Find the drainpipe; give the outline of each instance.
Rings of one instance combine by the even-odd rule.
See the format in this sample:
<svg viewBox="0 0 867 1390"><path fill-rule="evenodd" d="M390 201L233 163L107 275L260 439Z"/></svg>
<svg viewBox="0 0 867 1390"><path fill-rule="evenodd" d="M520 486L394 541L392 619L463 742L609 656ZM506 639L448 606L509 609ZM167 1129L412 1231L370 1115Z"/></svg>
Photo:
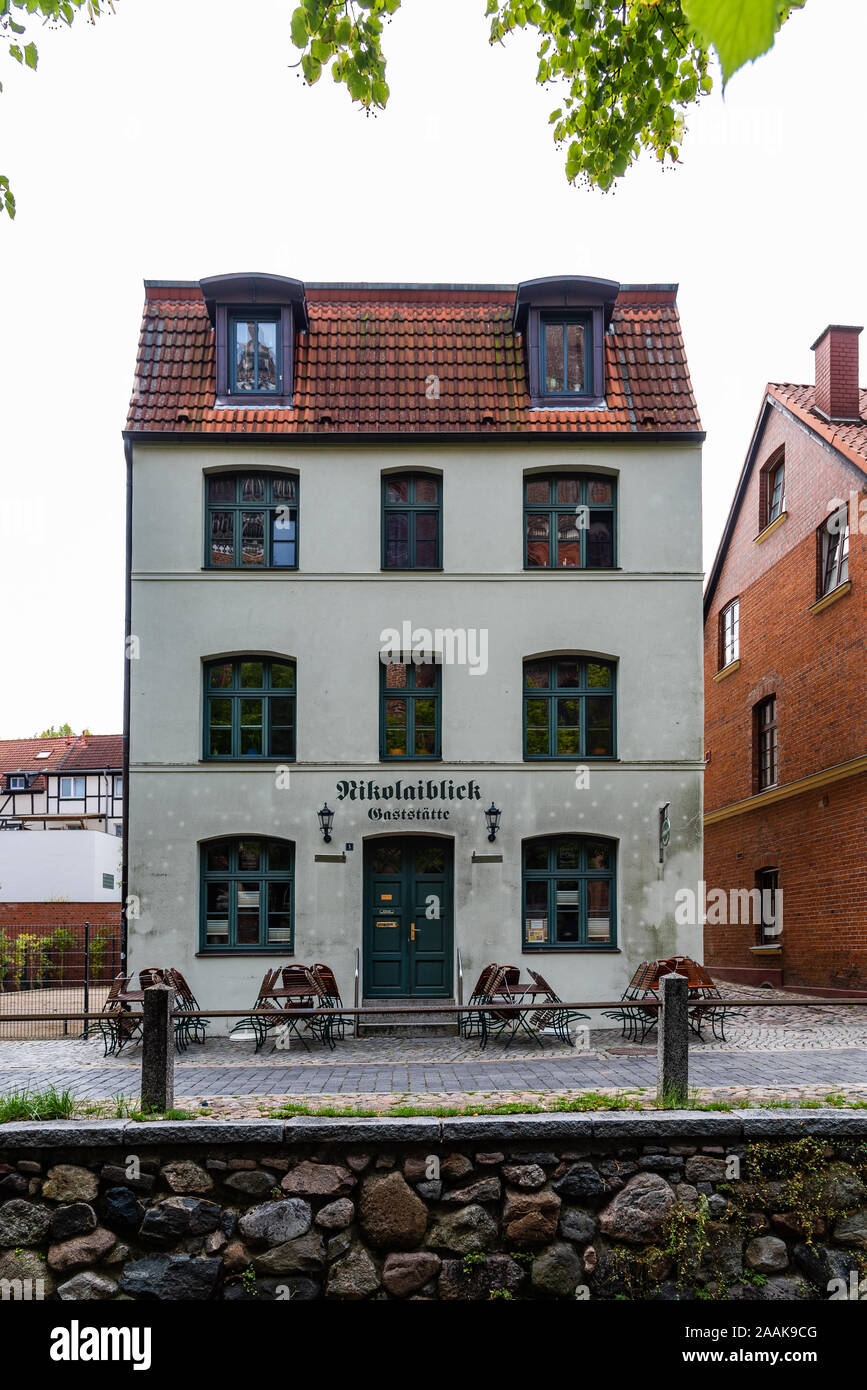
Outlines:
<svg viewBox="0 0 867 1390"><path fill-rule="evenodd" d="M124 665L123 726L122 751L122 793L123 797L122 820L121 927L120 971L124 978L127 974L128 936L127 904L129 885L129 863L128 844L129 822L129 737L130 715L130 674L129 641L131 634L131 572L132 550L133 454L131 441L125 438L124 447L126 466L126 516Z"/></svg>
<svg viewBox="0 0 867 1390"><path fill-rule="evenodd" d="M110 770L108 766L104 769L105 787L105 808L104 823L105 833L108 834L109 828L109 805L110 789L111 785L110 780Z"/></svg>

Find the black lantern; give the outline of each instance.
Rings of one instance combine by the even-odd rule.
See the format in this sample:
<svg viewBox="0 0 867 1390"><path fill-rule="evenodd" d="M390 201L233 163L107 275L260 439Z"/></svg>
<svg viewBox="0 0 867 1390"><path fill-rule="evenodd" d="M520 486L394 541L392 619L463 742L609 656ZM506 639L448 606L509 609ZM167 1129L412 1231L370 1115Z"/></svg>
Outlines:
<svg viewBox="0 0 867 1390"><path fill-rule="evenodd" d="M501 813L492 801L491 806L484 811L488 834L488 838L491 843L495 842L496 837L498 832Z"/></svg>
<svg viewBox="0 0 867 1390"><path fill-rule="evenodd" d="M327 801L318 812L318 817L325 844L331 843L331 829L334 817L334 812L328 808Z"/></svg>

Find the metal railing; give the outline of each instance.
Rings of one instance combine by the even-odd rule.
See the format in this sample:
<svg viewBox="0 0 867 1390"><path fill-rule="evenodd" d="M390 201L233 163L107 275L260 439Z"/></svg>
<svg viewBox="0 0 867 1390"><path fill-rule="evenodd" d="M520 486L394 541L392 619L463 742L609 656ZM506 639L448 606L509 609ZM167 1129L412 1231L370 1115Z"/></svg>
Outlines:
<svg viewBox="0 0 867 1390"><path fill-rule="evenodd" d="M78 1014L88 1015L102 1006L120 966L120 927L85 922L4 923L0 927L0 1039L47 1038L70 1035L69 1022Z"/></svg>

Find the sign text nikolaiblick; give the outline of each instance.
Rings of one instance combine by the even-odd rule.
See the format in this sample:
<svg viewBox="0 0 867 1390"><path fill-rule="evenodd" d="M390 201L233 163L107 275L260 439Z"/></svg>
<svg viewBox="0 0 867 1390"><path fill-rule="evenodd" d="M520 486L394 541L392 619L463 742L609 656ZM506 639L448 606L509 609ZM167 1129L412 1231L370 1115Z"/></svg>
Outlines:
<svg viewBox="0 0 867 1390"><path fill-rule="evenodd" d="M369 780L346 779L336 783L336 793L338 800L378 802L411 801L415 802L434 801L448 802L481 800L481 789L473 778L457 785L452 779L421 779L410 783L399 778L394 783L382 784ZM449 818L450 811L442 808L414 807L390 810L373 805L368 811L368 818L376 820L444 820Z"/></svg>

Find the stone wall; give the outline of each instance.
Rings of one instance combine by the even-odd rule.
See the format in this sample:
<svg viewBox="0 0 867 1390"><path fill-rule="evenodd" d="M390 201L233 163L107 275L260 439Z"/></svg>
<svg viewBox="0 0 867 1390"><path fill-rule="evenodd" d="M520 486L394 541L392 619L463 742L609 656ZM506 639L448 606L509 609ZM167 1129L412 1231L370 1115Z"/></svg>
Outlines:
<svg viewBox="0 0 867 1390"><path fill-rule="evenodd" d="M0 1127L0 1297L149 1300L414 1299L829 1299L836 1279L857 1286L867 1265L867 1118L855 1112L753 1112L710 1114L701 1112L353 1121L302 1118L253 1122L61 1122Z"/></svg>

